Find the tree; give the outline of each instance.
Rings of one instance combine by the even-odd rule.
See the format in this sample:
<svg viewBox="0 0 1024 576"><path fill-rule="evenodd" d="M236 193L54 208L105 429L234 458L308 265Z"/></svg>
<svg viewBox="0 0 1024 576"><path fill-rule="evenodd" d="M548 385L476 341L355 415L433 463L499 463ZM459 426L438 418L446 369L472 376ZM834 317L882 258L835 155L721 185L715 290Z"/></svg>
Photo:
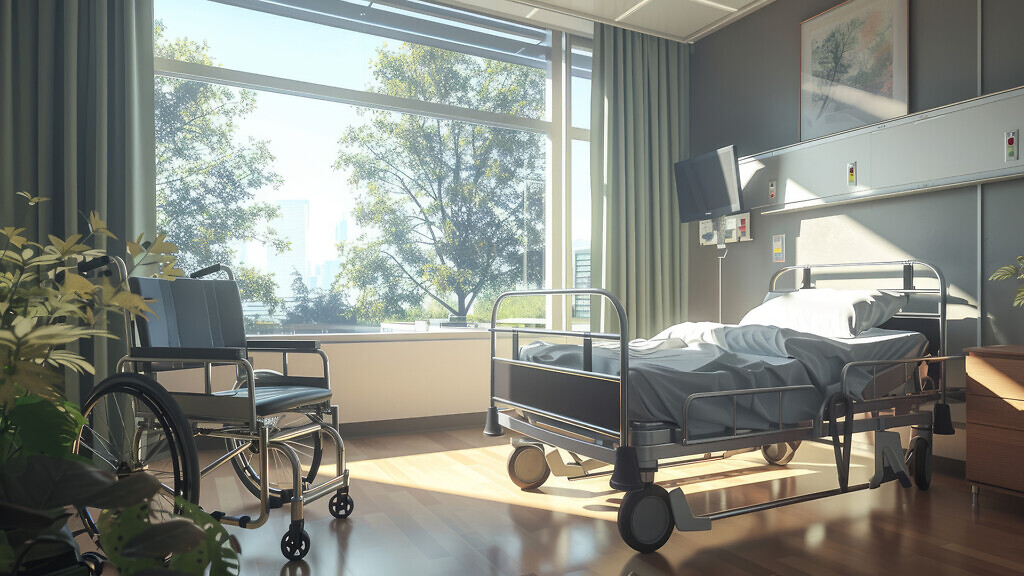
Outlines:
<svg viewBox="0 0 1024 576"><path fill-rule="evenodd" d="M293 275L292 290L295 296L293 304L287 307L285 324L352 324L351 309L345 297L341 292L334 290L310 290L299 273L295 271Z"/></svg>
<svg viewBox="0 0 1024 576"><path fill-rule="evenodd" d="M256 191L265 187L278 187L282 180L272 169L273 157L266 142L250 138L244 142L239 139L237 123L256 108L256 94L247 90L235 91L228 87L158 75L155 80L157 228L179 247L179 263L184 270L194 270L214 263L237 264L231 242L257 239L270 243L281 252L289 245L266 226L278 215L277 207L267 203L252 202ZM213 66L208 45L184 39L164 40L164 26L158 21L154 30L155 56ZM272 276L242 266L239 285L243 298L263 302L272 308L277 306Z"/></svg>
<svg viewBox="0 0 1024 576"><path fill-rule="evenodd" d="M523 277L523 250L543 248L545 151L541 134L495 128L458 121L399 114L381 110L363 111L368 123L347 129L340 141L342 148L334 168L351 170L350 182L359 189L353 216L367 232L341 249L343 266L339 276L348 286L359 289L356 305L361 320L380 320L402 316L405 309L431 299L455 315L465 316L476 298L485 290L510 286ZM544 71L406 43L394 50L380 49L373 65L378 92L401 97L527 117L541 118L544 111ZM527 269L528 281L538 284L543 275L540 262Z"/></svg>

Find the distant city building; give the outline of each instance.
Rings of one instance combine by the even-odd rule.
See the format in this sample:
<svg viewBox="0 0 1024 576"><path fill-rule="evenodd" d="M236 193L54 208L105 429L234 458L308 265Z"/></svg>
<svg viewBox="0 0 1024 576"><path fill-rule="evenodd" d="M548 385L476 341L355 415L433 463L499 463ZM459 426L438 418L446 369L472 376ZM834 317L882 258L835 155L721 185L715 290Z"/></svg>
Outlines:
<svg viewBox="0 0 1024 576"><path fill-rule="evenodd" d="M574 250L574 288L587 288L591 287L591 249ZM587 296L577 296L574 298L573 311L573 318L586 319L590 318L591 297Z"/></svg>
<svg viewBox="0 0 1024 576"><path fill-rule="evenodd" d="M343 219L336 223L335 232L335 244L343 242L347 240L348 224L347 219Z"/></svg>
<svg viewBox="0 0 1024 576"><path fill-rule="evenodd" d="M309 218L309 200L289 200L277 200L275 204L280 208L281 215L270 225L277 231L278 235L290 242L290 250L278 255L272 246L267 246L267 272L272 273L277 284L279 296L290 297L294 295L291 285L296 271L305 278L309 275L307 260L307 237Z"/></svg>

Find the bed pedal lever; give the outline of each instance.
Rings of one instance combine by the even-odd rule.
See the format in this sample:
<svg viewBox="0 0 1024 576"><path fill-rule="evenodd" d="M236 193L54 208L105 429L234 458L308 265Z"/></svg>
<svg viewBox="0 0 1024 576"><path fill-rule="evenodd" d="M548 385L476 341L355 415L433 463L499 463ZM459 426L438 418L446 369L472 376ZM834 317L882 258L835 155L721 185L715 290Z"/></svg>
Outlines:
<svg viewBox="0 0 1024 576"><path fill-rule="evenodd" d="M905 488L909 488L911 484L909 474L905 464L900 436L898 432L886 431L875 431L875 473L869 482L869 487L874 490L883 483L896 479Z"/></svg>
<svg viewBox="0 0 1024 576"><path fill-rule="evenodd" d="M545 452L545 459L552 474L559 477L582 477L589 473L593 470L607 465L606 463L593 459L582 460L574 454L570 453L575 462L573 463L566 463L563 459L557 448L552 447Z"/></svg>
<svg viewBox="0 0 1024 576"><path fill-rule="evenodd" d="M680 488L675 488L669 492L670 506L671 506L673 518L676 528L681 531L706 531L711 530L711 519L704 517L694 517L684 494Z"/></svg>

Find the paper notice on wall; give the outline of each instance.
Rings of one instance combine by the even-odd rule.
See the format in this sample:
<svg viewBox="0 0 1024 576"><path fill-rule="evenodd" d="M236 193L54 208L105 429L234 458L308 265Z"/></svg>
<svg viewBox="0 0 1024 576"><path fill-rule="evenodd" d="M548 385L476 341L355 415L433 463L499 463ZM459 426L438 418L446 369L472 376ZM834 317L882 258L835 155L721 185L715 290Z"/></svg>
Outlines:
<svg viewBox="0 0 1024 576"><path fill-rule="evenodd" d="M704 246L707 245L716 245L718 242L717 234L712 220L701 220L699 223L699 237L700 245Z"/></svg>
<svg viewBox="0 0 1024 576"><path fill-rule="evenodd" d="M724 243L738 242L738 218L730 216L726 218L725 216L722 234Z"/></svg>
<svg viewBox="0 0 1024 576"><path fill-rule="evenodd" d="M778 263L783 263L786 261L785 252L785 235L773 235L772 240L772 254L773 262Z"/></svg>

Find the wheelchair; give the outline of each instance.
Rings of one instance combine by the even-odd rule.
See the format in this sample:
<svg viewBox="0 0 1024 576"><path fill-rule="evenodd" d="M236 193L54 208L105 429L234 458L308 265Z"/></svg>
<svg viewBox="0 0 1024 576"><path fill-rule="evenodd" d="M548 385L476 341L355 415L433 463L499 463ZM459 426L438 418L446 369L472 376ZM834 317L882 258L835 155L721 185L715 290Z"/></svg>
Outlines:
<svg viewBox="0 0 1024 576"><path fill-rule="evenodd" d="M217 264L176 280L156 278L129 278L130 291L145 298L153 313L135 319L126 314L125 329L132 347L117 363L115 373L98 384L81 408L86 421L79 438L77 453L120 477L143 471L154 475L163 485L152 506L170 516L175 513L175 497L199 504L200 479L229 462L243 484L261 503L257 518L215 511L210 514L224 524L253 529L266 524L271 510L288 505L292 520L281 541L281 552L289 561L303 559L310 549L310 538L304 528L303 509L306 504L331 494L328 510L336 518L347 518L353 510L343 441L338 431L338 407L331 404L330 376L327 356L316 341L246 340L240 296L229 267ZM202 371L203 391L171 392L155 380L157 373ZM311 354L323 370L320 376L296 376L288 373L289 357ZM200 469L195 440L209 438L224 445L225 452ZM251 354L273 353L281 357L281 371L254 370ZM322 466L325 447L334 447L336 473L323 480ZM79 513L86 530L99 542L94 510L83 509ZM105 256L106 275L127 276L123 261ZM235 367L231 386L215 389L214 376Z"/></svg>

